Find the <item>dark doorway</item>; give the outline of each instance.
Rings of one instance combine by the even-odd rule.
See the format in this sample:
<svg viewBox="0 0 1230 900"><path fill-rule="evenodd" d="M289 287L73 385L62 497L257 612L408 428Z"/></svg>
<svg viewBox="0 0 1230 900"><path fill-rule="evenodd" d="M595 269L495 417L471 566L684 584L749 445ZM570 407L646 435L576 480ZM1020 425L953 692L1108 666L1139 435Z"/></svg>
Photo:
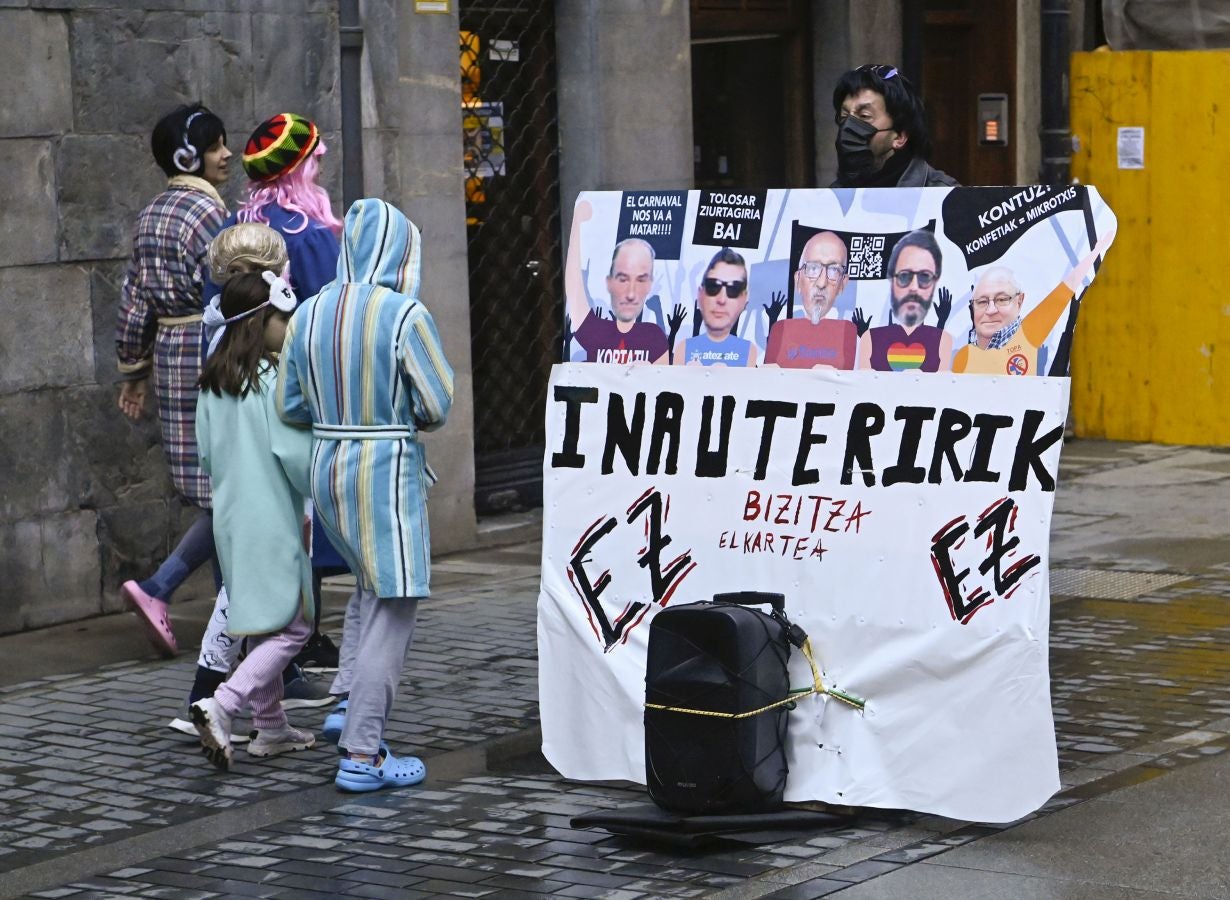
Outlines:
<svg viewBox="0 0 1230 900"><path fill-rule="evenodd" d="M692 78L695 184L697 188L739 187L748 190L787 187L785 110L781 81L781 64L784 42L779 36L752 40L722 39L692 44Z"/></svg>
<svg viewBox="0 0 1230 900"><path fill-rule="evenodd" d="M557 359L563 317L559 211L554 4L518 0L464 0L460 5L463 146L464 150L475 433L476 507L479 515L541 505L544 432L544 404L550 368Z"/></svg>
<svg viewBox="0 0 1230 900"><path fill-rule="evenodd" d="M810 186L814 182L808 5L798 0L692 0L692 124L694 143L694 176L696 188L733 188L761 189Z"/></svg>
<svg viewBox="0 0 1230 900"><path fill-rule="evenodd" d="M1009 130L1007 146L979 145L978 95L1004 92L1009 98L1008 122L1015 122L1016 86L1016 3L1012 0L925 0L923 17L921 89L926 103L933 148L930 161L965 185L1001 185L1017 183L1015 144L1023 137ZM1036 180L1036 173L1026 173L1027 181Z"/></svg>

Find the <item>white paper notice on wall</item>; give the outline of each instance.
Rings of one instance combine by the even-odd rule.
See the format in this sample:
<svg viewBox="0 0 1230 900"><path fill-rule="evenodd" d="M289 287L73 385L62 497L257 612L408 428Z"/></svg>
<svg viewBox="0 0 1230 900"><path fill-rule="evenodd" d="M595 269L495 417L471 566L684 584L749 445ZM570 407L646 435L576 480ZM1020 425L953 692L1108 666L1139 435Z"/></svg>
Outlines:
<svg viewBox="0 0 1230 900"><path fill-rule="evenodd" d="M1141 127L1119 127L1117 134L1117 156L1119 169L1145 169L1144 158L1145 129Z"/></svg>

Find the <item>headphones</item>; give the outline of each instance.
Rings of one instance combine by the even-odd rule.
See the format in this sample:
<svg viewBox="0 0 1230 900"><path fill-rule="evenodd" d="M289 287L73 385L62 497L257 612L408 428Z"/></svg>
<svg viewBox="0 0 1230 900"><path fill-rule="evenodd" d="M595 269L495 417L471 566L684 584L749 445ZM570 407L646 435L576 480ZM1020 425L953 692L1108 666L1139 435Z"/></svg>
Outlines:
<svg viewBox="0 0 1230 900"><path fill-rule="evenodd" d="M189 136L190 127L194 120L205 113L204 108L194 112L188 117L183 126L183 147L176 149L172 157L175 165L181 172L191 174L199 167L199 155L197 149L190 143Z"/></svg>

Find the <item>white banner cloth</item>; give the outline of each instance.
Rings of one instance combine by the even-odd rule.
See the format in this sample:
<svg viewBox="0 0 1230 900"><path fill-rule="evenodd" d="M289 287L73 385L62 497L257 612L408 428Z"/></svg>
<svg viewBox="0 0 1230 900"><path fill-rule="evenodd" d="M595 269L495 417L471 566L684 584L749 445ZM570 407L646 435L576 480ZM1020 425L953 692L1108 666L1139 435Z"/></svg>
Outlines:
<svg viewBox="0 0 1230 900"><path fill-rule="evenodd" d="M789 617L808 632L827 684L866 699L865 712L828 698L806 697L789 715L787 800L919 810L972 821L1010 822L1038 808L1059 786L1048 672L1048 537L1068 395L1068 379L953 376L940 374L566 364L554 367L547 399L543 567L538 626L543 753L566 778L644 781L643 710L646 649L652 617L662 607L708 599L720 591L755 590L784 593ZM791 654L791 686L808 687L811 674L801 654Z"/></svg>

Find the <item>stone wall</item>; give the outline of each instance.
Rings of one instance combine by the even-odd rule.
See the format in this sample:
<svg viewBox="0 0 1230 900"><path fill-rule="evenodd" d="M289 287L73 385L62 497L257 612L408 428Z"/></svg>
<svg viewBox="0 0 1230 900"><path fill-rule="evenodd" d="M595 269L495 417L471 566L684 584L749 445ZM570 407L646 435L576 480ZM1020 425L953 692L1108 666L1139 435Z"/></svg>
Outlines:
<svg viewBox="0 0 1230 900"><path fill-rule="evenodd" d="M166 555L195 513L174 499L153 414L134 426L116 408L114 331L119 291L136 213L165 182L148 150L148 135L156 119L178 104L201 99L228 124L228 145L237 155L255 123L283 109L303 113L318 122L332 151L324 158L325 184L339 197L340 161L336 1L317 0L0 0L0 70L7 86L0 113L0 351L0 634L119 609L117 587L125 578L145 576ZM224 196L238 200L243 177L237 164Z"/></svg>
<svg viewBox="0 0 1230 900"><path fill-rule="evenodd" d="M313 117L325 133L324 182L340 201L340 119L337 0L0 0L0 72L8 88L0 108L0 441L0 634L119 610L118 587L126 578L146 576L165 557L196 512L174 498L153 413L136 425L117 409L114 331L119 292L136 215L165 181L149 154L148 135L156 119L178 104L201 99L228 123L230 149L236 153L259 120L286 109ZM456 2L448 15L420 15L407 0L362 0L364 51L362 95L365 192L397 204L425 230L423 299L430 306L457 374L455 405L448 426L425 442L440 480L430 498L433 546L438 553L473 546L476 539L468 274L462 180ZM556 0L563 233L567 233L573 199L581 189L688 187L692 178L689 5L672 0ZM224 196L237 201L244 180L237 164Z"/></svg>

